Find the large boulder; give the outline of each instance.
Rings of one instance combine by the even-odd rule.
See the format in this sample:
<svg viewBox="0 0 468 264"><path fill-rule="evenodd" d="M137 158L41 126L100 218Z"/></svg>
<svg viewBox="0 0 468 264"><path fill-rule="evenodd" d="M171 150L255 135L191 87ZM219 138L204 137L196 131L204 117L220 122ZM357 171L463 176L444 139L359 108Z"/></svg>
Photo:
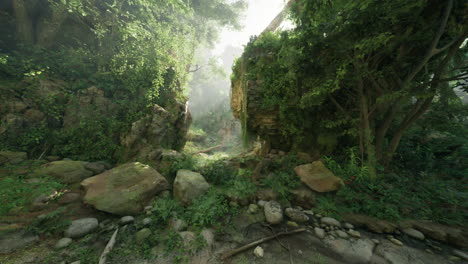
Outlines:
<svg viewBox="0 0 468 264"><path fill-rule="evenodd" d="M187 170L183 169L178 171L174 183L173 190L175 198L182 202L182 204L187 205L191 204L192 201L206 192L209 188L209 184L204 178L201 174Z"/></svg>
<svg viewBox="0 0 468 264"><path fill-rule="evenodd" d="M0 151L0 165L7 164L17 164L27 159L27 153L25 152L18 152L4 151Z"/></svg>
<svg viewBox="0 0 468 264"><path fill-rule="evenodd" d="M132 123L130 130L125 134L121 135L121 144L125 149L125 160L136 159L142 159L156 161L161 157L160 149L173 149L179 151L183 148L186 142L186 135L192 119L187 107L183 103L174 102L173 104L166 106L166 108L156 105L152 106L148 111L147 115Z"/></svg>
<svg viewBox="0 0 468 264"><path fill-rule="evenodd" d="M86 192L84 199L85 203L92 205L99 210L118 215L134 215L140 213L151 199L160 192L169 188L168 182L159 172L147 165L137 162L127 163L98 175L84 180L81 184L84 188Z"/></svg>
<svg viewBox="0 0 468 264"><path fill-rule="evenodd" d="M71 184L80 182L85 179L92 176L93 172L86 169L83 162L79 161L65 160L60 161L56 161L48 163L36 171L36 173L48 175L57 178L65 183Z"/></svg>
<svg viewBox="0 0 468 264"><path fill-rule="evenodd" d="M308 164L297 166L294 170L296 174L300 177L301 181L307 185L311 189L318 192L326 192L335 191L339 189L343 184L343 180L337 177L329 170L325 166L321 161L315 161L315 162Z"/></svg>

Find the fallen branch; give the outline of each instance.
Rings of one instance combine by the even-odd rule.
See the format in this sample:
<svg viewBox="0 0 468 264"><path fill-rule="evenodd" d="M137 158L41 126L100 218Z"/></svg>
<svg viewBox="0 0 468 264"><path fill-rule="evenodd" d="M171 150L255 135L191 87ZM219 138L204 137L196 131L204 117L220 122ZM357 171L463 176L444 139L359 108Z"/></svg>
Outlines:
<svg viewBox="0 0 468 264"><path fill-rule="evenodd" d="M268 241L276 238L280 236L296 234L297 233L303 232L307 229L303 228L301 228L292 231L286 232L281 232L271 236L263 238L243 246L239 248L227 251L221 254L220 259L222 260L226 260L226 259L239 253L251 248Z"/></svg>
<svg viewBox="0 0 468 264"><path fill-rule="evenodd" d="M99 262L99 264L105 264L106 262L107 256L110 252L115 244L116 240L116 237L119 229L117 228L113 234L100 257Z"/></svg>
<svg viewBox="0 0 468 264"><path fill-rule="evenodd" d="M212 147L199 151L194 154L197 154L206 153L212 151L226 147L223 145L218 145L213 147Z"/></svg>

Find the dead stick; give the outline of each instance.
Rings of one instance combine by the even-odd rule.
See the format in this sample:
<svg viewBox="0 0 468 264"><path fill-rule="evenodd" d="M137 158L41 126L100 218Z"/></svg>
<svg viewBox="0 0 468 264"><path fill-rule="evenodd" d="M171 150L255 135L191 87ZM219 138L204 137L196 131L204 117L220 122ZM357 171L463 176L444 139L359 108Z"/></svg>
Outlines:
<svg viewBox="0 0 468 264"><path fill-rule="evenodd" d="M281 232L276 234L253 242L236 249L230 250L225 252L221 254L220 258L221 260L225 260L230 257L235 255L248 249L268 241L276 238L280 236L289 235L291 235L297 233L303 232L307 229L303 228L302 228L287 232Z"/></svg>
<svg viewBox="0 0 468 264"><path fill-rule="evenodd" d="M212 147L196 152L196 154L204 153L219 149L226 147L223 145L218 145L213 147Z"/></svg>
<svg viewBox="0 0 468 264"><path fill-rule="evenodd" d="M100 257L99 264L105 264L107 259L107 255L112 249L116 241L116 237L119 229L117 228L113 234Z"/></svg>

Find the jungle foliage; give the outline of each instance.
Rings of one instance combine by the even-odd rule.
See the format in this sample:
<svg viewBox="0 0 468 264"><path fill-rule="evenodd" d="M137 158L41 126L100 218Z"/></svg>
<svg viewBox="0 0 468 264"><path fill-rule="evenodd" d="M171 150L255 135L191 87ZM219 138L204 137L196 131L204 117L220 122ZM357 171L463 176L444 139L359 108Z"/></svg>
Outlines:
<svg viewBox="0 0 468 264"><path fill-rule="evenodd" d="M63 122L64 104L54 101L43 108L47 121L35 128L20 135L21 141L6 135L0 144L0 148L27 151L39 155L45 149L51 150L54 145L56 150L53 154L84 159L113 159L119 150L119 135L130 128L131 123L144 116L154 104L169 108L178 102L183 104L186 100L186 85L194 59L194 51L201 46L211 46L216 39L218 32L224 27L239 28L239 14L246 6L245 1L205 0L182 1L178 0L159 1L143 0L83 0L9 0L0 2L0 81L8 81L12 85L5 85L6 89L20 99L37 96L34 92L27 89L38 90L38 83L43 80L60 80L66 83L65 97L71 100L82 90L94 86L105 92L105 96L119 107L112 117L96 115L94 120L80 120L76 128L65 132L58 130Z"/></svg>

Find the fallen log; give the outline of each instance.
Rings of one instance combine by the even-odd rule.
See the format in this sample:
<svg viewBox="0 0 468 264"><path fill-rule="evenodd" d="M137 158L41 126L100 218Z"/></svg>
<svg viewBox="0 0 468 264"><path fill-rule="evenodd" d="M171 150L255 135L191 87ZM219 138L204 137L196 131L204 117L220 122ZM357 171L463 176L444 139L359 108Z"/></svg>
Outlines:
<svg viewBox="0 0 468 264"><path fill-rule="evenodd" d="M281 236L290 235L306 231L306 229L305 228L301 228L299 229L298 229L286 232L281 232L271 236L263 238L259 240L250 243L236 249L230 250L225 252L220 255L220 260L225 260L239 253L251 248L268 241L277 238Z"/></svg>
<svg viewBox="0 0 468 264"><path fill-rule="evenodd" d="M110 252L115 244L116 240L116 237L119 229L117 228L113 234L100 257L99 262L99 264L105 264L106 262L108 253Z"/></svg>
<svg viewBox="0 0 468 264"><path fill-rule="evenodd" d="M210 152L216 150L221 149L225 147L224 145L218 145L213 147L212 147L202 150L201 150L197 152L194 153L197 154L198 154Z"/></svg>

